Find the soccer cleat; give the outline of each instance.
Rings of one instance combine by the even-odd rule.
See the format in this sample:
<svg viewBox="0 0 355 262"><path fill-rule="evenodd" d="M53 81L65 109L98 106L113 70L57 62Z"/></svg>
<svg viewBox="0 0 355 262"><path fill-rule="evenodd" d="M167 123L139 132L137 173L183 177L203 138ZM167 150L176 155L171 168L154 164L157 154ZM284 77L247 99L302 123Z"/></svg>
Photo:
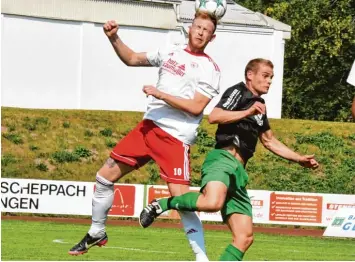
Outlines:
<svg viewBox="0 0 355 262"><path fill-rule="evenodd" d="M158 202L155 198L151 203L146 206L141 212L139 218L139 224L144 228L145 228L149 226L154 222L155 218L159 216L163 211Z"/></svg>
<svg viewBox="0 0 355 262"><path fill-rule="evenodd" d="M89 248L90 248L96 245L100 247L106 245L106 244L108 241L108 237L106 233L101 237L93 237L88 234L90 233L87 233L81 241L73 247L72 247L68 253L68 254L73 255L80 255L85 253L88 252Z"/></svg>

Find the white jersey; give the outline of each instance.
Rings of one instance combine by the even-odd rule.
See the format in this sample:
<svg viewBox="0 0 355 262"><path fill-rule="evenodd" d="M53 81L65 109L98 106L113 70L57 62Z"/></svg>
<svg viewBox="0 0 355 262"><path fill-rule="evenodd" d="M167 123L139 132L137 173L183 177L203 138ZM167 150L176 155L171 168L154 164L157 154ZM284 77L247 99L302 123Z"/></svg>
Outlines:
<svg viewBox="0 0 355 262"><path fill-rule="evenodd" d="M348 77L347 80L348 83L354 86L355 86L355 59L354 61Z"/></svg>
<svg viewBox="0 0 355 262"><path fill-rule="evenodd" d="M220 72L218 67L208 55L204 54L195 54L186 50L184 46L173 46L165 50L159 50L147 53L147 58L150 64L159 68L159 79L156 88L165 93L178 97L186 99L193 99L196 91L211 99L219 93ZM153 120L155 124L171 135L184 143L191 145L195 142L197 135L197 129L203 117L203 112L198 116L193 115L179 109L174 108L162 100L151 97L145 114L143 118Z"/></svg>

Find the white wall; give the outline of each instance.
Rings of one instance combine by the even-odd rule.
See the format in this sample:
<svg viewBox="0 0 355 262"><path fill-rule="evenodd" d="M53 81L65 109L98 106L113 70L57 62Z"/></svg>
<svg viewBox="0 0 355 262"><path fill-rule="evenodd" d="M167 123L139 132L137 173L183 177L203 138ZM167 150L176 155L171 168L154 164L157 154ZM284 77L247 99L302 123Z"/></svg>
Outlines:
<svg viewBox="0 0 355 262"><path fill-rule="evenodd" d="M146 107L146 98L141 89L144 84L154 84L157 79L157 68L135 68L125 66L117 57L102 30L102 24L50 20L46 19L22 17L10 15L2 15L2 59L1 102L3 106L31 108L72 109L94 109L128 111L144 111ZM269 118L281 118L281 110L283 62L284 43L281 32L270 33L268 28L268 34L258 34L245 31L231 32L221 31L217 32L217 38L208 47L206 51L217 63L220 67L222 72L221 88L222 92L231 85L244 80L244 67L251 58L261 57L271 59L275 65L275 75L271 91L266 97ZM180 31L153 29L122 26L120 30L120 35L126 44L136 51L150 51L174 41L184 41L183 35ZM218 98L211 102L205 112L208 113L216 102Z"/></svg>
<svg viewBox="0 0 355 262"><path fill-rule="evenodd" d="M222 90L221 94L212 101L205 111L209 112L219 100L224 90L237 83L245 80L244 73L245 67L250 60L256 58L263 58L271 60L274 64L274 76L272 84L268 94L264 96L267 105L268 117L273 118L281 118L283 69L284 41L282 38L282 32L273 31L273 34L258 34L247 32L237 32L218 32L216 39L206 48L206 53L211 54L211 56L219 66L222 72L221 89Z"/></svg>

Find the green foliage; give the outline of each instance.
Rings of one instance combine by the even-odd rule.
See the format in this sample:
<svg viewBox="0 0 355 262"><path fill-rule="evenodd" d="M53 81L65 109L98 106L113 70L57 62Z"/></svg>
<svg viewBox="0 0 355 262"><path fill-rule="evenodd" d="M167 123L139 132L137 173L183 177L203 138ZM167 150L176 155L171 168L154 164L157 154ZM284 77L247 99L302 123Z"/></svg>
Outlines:
<svg viewBox="0 0 355 262"><path fill-rule="evenodd" d="M109 148L113 148L117 143L113 140L109 138L108 137L105 141L105 145Z"/></svg>
<svg viewBox="0 0 355 262"><path fill-rule="evenodd" d="M355 57L355 0L339 0L335 1L319 0L306 1L302 0L276 0L272 1L252 0L243 0L238 3L252 10L261 12L292 27L291 39L286 42L284 70L283 101L283 117L294 118L324 120L347 121L351 120L350 111L352 99L354 95L354 87L348 84L346 80Z"/></svg>
<svg viewBox="0 0 355 262"><path fill-rule="evenodd" d="M29 145L29 149L32 151L35 151L39 149L39 147L35 145Z"/></svg>
<svg viewBox="0 0 355 262"><path fill-rule="evenodd" d="M102 130L100 130L100 134L106 137L111 137L113 132L112 133L112 129L110 128L106 128Z"/></svg>
<svg viewBox="0 0 355 262"><path fill-rule="evenodd" d="M48 171L48 168L46 164L44 163L40 163L36 165L36 168L41 171L45 172Z"/></svg>
<svg viewBox="0 0 355 262"><path fill-rule="evenodd" d="M19 134L13 133L4 133L2 136L13 143L17 145L21 144L25 143L24 142L22 138Z"/></svg>
<svg viewBox="0 0 355 262"><path fill-rule="evenodd" d="M15 156L14 156L11 154L5 154L1 156L1 166L4 167L5 167L12 163L16 163L18 161Z"/></svg>
<svg viewBox="0 0 355 262"><path fill-rule="evenodd" d="M8 131L11 132L15 131L16 130L16 126L13 124L9 124L8 127Z"/></svg>
<svg viewBox="0 0 355 262"><path fill-rule="evenodd" d="M69 128L70 126L70 122L66 122L68 121L65 122L62 124L63 128Z"/></svg>
<svg viewBox="0 0 355 262"><path fill-rule="evenodd" d="M35 119L35 123L40 125L44 125L45 126L50 125L50 122L48 118L46 117L36 117Z"/></svg>
<svg viewBox="0 0 355 262"><path fill-rule="evenodd" d="M81 145L80 145L75 148L74 153L75 154L82 158L90 157L92 154L90 150Z"/></svg>
<svg viewBox="0 0 355 262"><path fill-rule="evenodd" d="M36 130L36 125L33 123L25 122L27 123L23 123L25 124L23 125L25 129L30 130L28 131L32 131Z"/></svg>
<svg viewBox="0 0 355 262"><path fill-rule="evenodd" d="M79 161L80 157L76 154L71 152L65 151L57 151L52 154L52 158L57 162L59 163L72 162Z"/></svg>
<svg viewBox="0 0 355 262"><path fill-rule="evenodd" d="M85 130L84 134L86 137L90 137L94 136L94 133L90 130Z"/></svg>
<svg viewBox="0 0 355 262"><path fill-rule="evenodd" d="M196 144L198 147L198 151L200 154L204 154L211 150L214 147L215 143L215 139L211 136L208 133L206 129L200 127L198 130L198 134L196 142Z"/></svg>
<svg viewBox="0 0 355 262"><path fill-rule="evenodd" d="M149 161L147 165L147 171L149 175L148 180L143 184L158 184L158 181L160 177L159 170L159 169L153 161Z"/></svg>

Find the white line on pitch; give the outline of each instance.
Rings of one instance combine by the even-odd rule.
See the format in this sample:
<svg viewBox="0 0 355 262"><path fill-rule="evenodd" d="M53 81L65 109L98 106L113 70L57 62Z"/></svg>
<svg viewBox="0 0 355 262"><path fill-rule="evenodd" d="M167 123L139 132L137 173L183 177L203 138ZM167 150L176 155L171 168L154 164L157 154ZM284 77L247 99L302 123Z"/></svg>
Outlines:
<svg viewBox="0 0 355 262"><path fill-rule="evenodd" d="M161 251L149 250L148 250L133 248L117 247L111 247L103 246L103 248L119 249L127 250L138 251L146 252L151 253L164 253L177 254L178 252Z"/></svg>

